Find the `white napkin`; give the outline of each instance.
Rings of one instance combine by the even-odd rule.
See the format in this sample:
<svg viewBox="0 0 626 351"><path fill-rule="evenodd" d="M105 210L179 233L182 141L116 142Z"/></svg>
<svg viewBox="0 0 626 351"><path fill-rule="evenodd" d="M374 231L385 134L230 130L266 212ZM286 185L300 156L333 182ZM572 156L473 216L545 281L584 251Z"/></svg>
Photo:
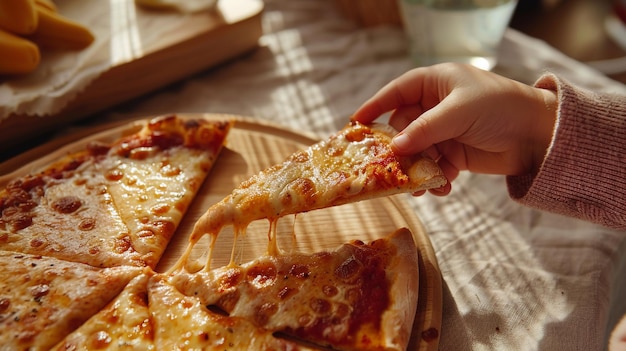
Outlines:
<svg viewBox="0 0 626 351"><path fill-rule="evenodd" d="M189 11L152 11L136 5L134 0L89 1L77 0L56 1L59 13L88 27L95 36L95 41L88 48L78 51L58 51L42 50L42 62L35 72L29 75L13 77L0 83L0 122L12 114L46 116L58 113L95 79L110 69L160 49L178 40L177 33L189 24L191 16L195 15L196 7ZM207 0L196 0L193 5L198 5ZM220 20L229 21L228 17Z"/></svg>

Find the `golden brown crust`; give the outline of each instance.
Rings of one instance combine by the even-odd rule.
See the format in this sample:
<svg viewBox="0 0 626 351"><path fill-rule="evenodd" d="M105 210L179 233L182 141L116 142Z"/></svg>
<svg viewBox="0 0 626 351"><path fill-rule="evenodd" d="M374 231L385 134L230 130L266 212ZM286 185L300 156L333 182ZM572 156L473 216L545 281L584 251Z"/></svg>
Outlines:
<svg viewBox="0 0 626 351"><path fill-rule="evenodd" d="M412 233L406 228L400 228L388 238L398 250L392 261L388 267L388 276L392 283L390 289L393 293L391 306L385 311L382 317L382 335L386 340L385 344L389 345L390 349L405 350L410 338L418 301L419 280L418 254Z"/></svg>

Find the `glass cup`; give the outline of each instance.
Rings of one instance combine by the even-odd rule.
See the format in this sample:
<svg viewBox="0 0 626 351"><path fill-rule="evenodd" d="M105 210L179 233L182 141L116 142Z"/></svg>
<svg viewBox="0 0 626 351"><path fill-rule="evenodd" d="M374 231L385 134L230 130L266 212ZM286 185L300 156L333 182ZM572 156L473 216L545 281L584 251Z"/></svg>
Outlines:
<svg viewBox="0 0 626 351"><path fill-rule="evenodd" d="M409 40L410 56L416 66L426 66L443 62L459 62L468 63L486 70L490 70L496 65L498 48L518 1L514 0L397 0L406 33Z"/></svg>

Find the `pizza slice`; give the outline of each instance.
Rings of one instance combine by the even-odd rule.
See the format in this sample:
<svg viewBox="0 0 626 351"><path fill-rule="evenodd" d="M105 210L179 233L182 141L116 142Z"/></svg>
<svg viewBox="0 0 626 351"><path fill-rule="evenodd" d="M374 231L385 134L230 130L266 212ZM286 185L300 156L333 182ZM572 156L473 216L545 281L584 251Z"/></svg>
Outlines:
<svg viewBox="0 0 626 351"><path fill-rule="evenodd" d="M153 339L154 333L148 305L148 295L147 288L150 277L154 275L153 271L147 270L142 274L136 276L115 299L54 347L52 351L107 350L152 351L157 349Z"/></svg>
<svg viewBox="0 0 626 351"><path fill-rule="evenodd" d="M150 280L148 289L150 310L155 331L154 336L156 345L163 350L201 350L214 351L221 350L292 350L311 350L305 346L273 336L271 332L257 326L243 318L221 315L211 311L194 296L185 296L167 281L165 275L157 275Z"/></svg>
<svg viewBox="0 0 626 351"><path fill-rule="evenodd" d="M203 305L212 306L223 311L232 317L240 317L251 321L257 326L276 332L280 332L302 340L339 350L405 350L409 341L417 306L419 282L418 253L412 233L404 227L385 237L366 243L355 241L343 245L333 250L308 254L296 254L266 255L239 266L233 264L208 271L203 270L193 273L180 270L171 275L171 282L185 295L197 297Z"/></svg>
<svg viewBox="0 0 626 351"><path fill-rule="evenodd" d="M140 128L108 143L93 142L49 165L40 171L5 181L5 186L0 191L0 249L33 254L46 255L101 267L127 265L155 267L191 202L217 158L233 122L229 120L192 119L171 115L144 121Z"/></svg>
<svg viewBox="0 0 626 351"><path fill-rule="evenodd" d="M98 268L79 263L64 261L49 257L10 252L0 251L0 343L3 349L20 350L47 350L97 312L116 296L133 277L141 273L141 268L128 266L108 268Z"/></svg>
<svg viewBox="0 0 626 351"><path fill-rule="evenodd" d="M394 133L388 125L378 124L366 125L356 122L352 122L344 128L327 139L291 155L282 163L270 167L244 181L225 198L209 208L197 222L190 237L190 245L175 269L179 268L190 252L192 246L205 235L217 236L225 225L233 225L236 234L243 231L252 221L267 218L272 225L281 217L323 208L401 193L410 193L443 186L448 182L435 161L422 155L402 157L394 154L389 144ZM275 254L277 249L271 232L269 253Z"/></svg>

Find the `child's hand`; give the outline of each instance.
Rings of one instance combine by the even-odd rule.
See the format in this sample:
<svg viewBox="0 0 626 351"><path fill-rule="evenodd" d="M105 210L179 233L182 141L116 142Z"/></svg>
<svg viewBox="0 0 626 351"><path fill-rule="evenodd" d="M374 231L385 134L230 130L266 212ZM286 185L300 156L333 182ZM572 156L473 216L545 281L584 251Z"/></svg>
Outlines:
<svg viewBox="0 0 626 351"><path fill-rule="evenodd" d="M461 170L483 173L510 175L518 175L534 173L539 169L552 138L558 105L556 92L536 88L469 66L457 64L441 64L434 66L414 69L394 80L384 87L358 109L351 119L366 123L371 122L384 113L393 110L389 123L401 132L392 141L393 149L399 154L410 154L424 151L438 162L449 181L456 178ZM447 194L450 186L432 193Z"/></svg>

